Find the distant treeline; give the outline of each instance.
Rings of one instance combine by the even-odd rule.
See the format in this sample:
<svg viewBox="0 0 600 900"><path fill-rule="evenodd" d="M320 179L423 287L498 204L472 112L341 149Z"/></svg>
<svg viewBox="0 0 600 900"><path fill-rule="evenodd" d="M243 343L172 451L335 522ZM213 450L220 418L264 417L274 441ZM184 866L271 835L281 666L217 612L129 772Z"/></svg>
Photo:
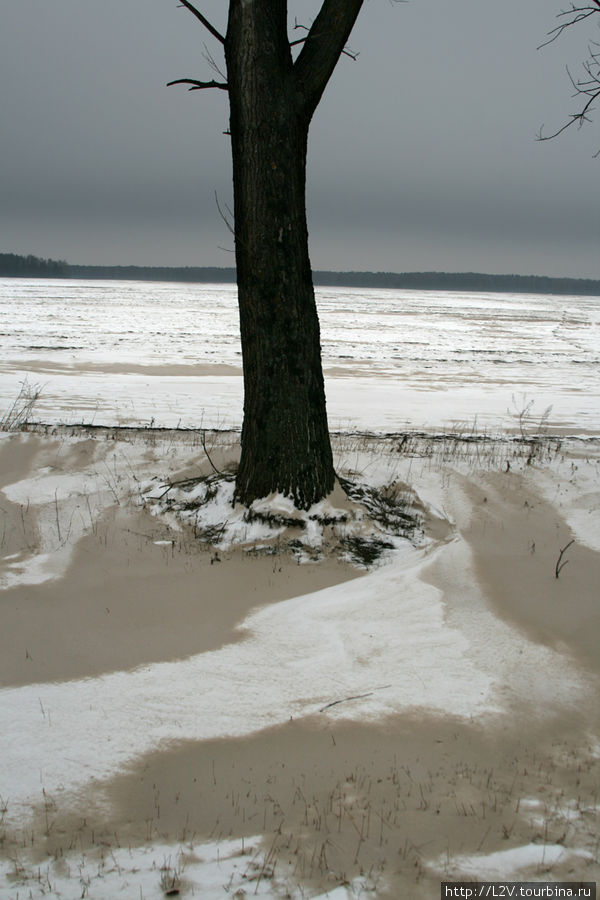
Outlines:
<svg viewBox="0 0 600 900"><path fill-rule="evenodd" d="M213 283L236 283L236 270L232 268L204 267L148 267L126 266L92 266L70 265L69 270L69 277L76 278L163 281Z"/></svg>
<svg viewBox="0 0 600 900"><path fill-rule="evenodd" d="M589 295L600 296L600 280L567 278L554 278L543 276L499 275L476 273L416 272L403 273L367 272L322 272L314 272L315 283L321 285L425 290L479 292L494 292Z"/></svg>
<svg viewBox="0 0 600 900"><path fill-rule="evenodd" d="M40 258L33 255L24 256L0 253L0 276L5 277L69 277L69 267L66 262Z"/></svg>
<svg viewBox="0 0 600 900"><path fill-rule="evenodd" d="M498 292L587 295L600 296L600 280L568 278L553 278L544 276L496 275L477 273L413 272L408 273L315 271L313 274L315 285L327 286L453 291ZM25 257L12 254L0 254L0 277L55 277L81 279L143 280L206 283L234 283L236 279L235 268L200 267L81 266L29 256Z"/></svg>

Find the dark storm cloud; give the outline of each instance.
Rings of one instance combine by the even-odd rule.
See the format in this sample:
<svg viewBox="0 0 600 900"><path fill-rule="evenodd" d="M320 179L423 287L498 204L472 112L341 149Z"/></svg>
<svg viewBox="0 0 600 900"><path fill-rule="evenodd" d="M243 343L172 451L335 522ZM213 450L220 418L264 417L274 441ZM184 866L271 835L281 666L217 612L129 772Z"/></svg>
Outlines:
<svg viewBox="0 0 600 900"><path fill-rule="evenodd" d="M342 58L316 116L310 142L308 199L313 263L320 268L423 268L478 269L598 277L598 164L591 156L600 143L600 130L591 126L551 144L534 142L539 124L560 125L573 109L564 64L575 67L584 56L589 34L583 30L541 52L535 52L559 7L544 0L508 0L503 4L455 0L415 0L407 5L367 0L350 44L361 53L357 62ZM230 265L230 238L216 210L214 191L227 204L231 195L226 96L220 92L190 94L164 84L177 76L213 77L203 55L203 42L211 43L201 26L172 0L104 0L102 7L74 0L21 0L3 9L0 41L2 148L0 179L1 250L66 257L74 262ZM223 30L225 0L206 0L201 6ZM309 23L318 2L290 3L291 15Z"/></svg>

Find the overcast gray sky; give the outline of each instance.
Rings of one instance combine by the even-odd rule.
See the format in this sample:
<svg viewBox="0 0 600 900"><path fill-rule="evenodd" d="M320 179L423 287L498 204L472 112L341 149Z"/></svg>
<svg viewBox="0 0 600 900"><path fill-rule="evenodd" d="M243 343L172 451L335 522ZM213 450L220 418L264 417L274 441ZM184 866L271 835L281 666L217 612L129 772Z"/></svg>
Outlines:
<svg viewBox="0 0 600 900"><path fill-rule="evenodd" d="M539 127L558 128L577 107L564 67L568 63L576 72L591 38L600 39L600 29L584 25L540 52L536 50L561 8L561 0L412 0L408 3L366 0L349 45L360 53L357 62L342 57L313 123L309 148L308 201L313 268L402 271L424 270L475 271L600 278L600 161L592 158L600 143L600 109L596 123L545 144L534 141ZM179 77L213 77L202 56L204 41L219 59L219 46L175 0L4 0L0 13L1 126L0 252L31 253L87 264L233 265L232 240L215 207L215 190L223 204L232 202L227 96L219 91L188 93L181 87L165 88L166 82ZM197 5L224 31L226 20L226 0L198 0ZM290 17L308 23L318 7L316 0L290 2Z"/></svg>

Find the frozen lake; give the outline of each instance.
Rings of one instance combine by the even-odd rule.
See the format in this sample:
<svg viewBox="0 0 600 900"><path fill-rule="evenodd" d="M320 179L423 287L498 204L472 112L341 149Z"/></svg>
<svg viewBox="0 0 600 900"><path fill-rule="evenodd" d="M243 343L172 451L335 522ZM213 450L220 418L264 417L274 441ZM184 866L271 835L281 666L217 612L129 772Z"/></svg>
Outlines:
<svg viewBox="0 0 600 900"><path fill-rule="evenodd" d="M548 427L553 433L600 434L600 297L589 297L338 288L317 289L330 424L333 430L352 428L388 432L410 429L499 431L517 428L519 412L529 405L528 425L536 426L549 406ZM8 408L24 379L43 388L36 415L46 422L78 422L226 427L240 426L242 414L241 360L235 286L148 282L0 279L0 412Z"/></svg>

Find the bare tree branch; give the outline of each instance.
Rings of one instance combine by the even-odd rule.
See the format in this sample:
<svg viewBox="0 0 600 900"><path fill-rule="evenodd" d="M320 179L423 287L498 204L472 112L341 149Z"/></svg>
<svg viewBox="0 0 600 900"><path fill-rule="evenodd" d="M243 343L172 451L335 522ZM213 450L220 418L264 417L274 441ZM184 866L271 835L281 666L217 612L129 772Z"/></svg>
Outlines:
<svg viewBox="0 0 600 900"><path fill-rule="evenodd" d="M304 42L304 46L294 64L295 74L299 88L305 99L305 114L310 118L317 106L340 56L343 52L364 0L324 0L321 8L312 25Z"/></svg>
<svg viewBox="0 0 600 900"><path fill-rule="evenodd" d="M342 53L355 61L359 57L359 52L350 50L347 46L343 48ZM292 47L306 43L308 36L289 42L289 46ZM299 24L296 19L294 29L305 29L307 32L311 30L306 26ZM397 0L397 2L408 2L408 0Z"/></svg>
<svg viewBox="0 0 600 900"><path fill-rule="evenodd" d="M193 85L187 90L192 91L205 89L216 88L227 91L229 90L227 83L222 83L214 81L204 82L193 79L185 78L181 78L167 83L167 86L171 86L179 84L188 84Z"/></svg>
<svg viewBox="0 0 600 900"><path fill-rule="evenodd" d="M189 10L220 43L225 44L225 37L207 20L205 16L201 13L187 0L180 0L181 6Z"/></svg>
<svg viewBox="0 0 600 900"><path fill-rule="evenodd" d="M588 46L588 57L582 65L585 76L575 79L567 66L567 73L574 90L574 98L579 96L587 98L578 112L570 114L568 121L549 135L543 135L543 125L538 134L537 140L542 141L552 140L575 124L580 127L586 122L591 122L590 114L596 102L600 100L600 53L593 48L600 46L595 41ZM548 33L548 39L538 49L546 46L554 41L563 34L565 30L600 13L600 0L588 0L588 4L582 5L572 2L569 8L560 12L557 17L563 21ZM595 155L600 156L600 150Z"/></svg>
<svg viewBox="0 0 600 900"><path fill-rule="evenodd" d="M537 49L540 49L554 42L567 28L580 22L599 12L600 8L600 3L596 6L586 7L577 7L573 4L571 9L562 11L558 14L557 18L570 16L571 18L567 21L562 22L548 33L548 39L539 45ZM597 1L593 0L594 4Z"/></svg>
<svg viewBox="0 0 600 900"><path fill-rule="evenodd" d="M234 227L225 215L220 205L217 192L215 190L215 199L218 211L223 221L231 234L235 237L235 231ZM230 209L226 206L227 211L233 220L233 214Z"/></svg>
<svg viewBox="0 0 600 900"><path fill-rule="evenodd" d="M203 43L204 51L202 55L209 65L212 70L225 82L227 81L227 76L221 69L218 65L209 49L205 43Z"/></svg>

